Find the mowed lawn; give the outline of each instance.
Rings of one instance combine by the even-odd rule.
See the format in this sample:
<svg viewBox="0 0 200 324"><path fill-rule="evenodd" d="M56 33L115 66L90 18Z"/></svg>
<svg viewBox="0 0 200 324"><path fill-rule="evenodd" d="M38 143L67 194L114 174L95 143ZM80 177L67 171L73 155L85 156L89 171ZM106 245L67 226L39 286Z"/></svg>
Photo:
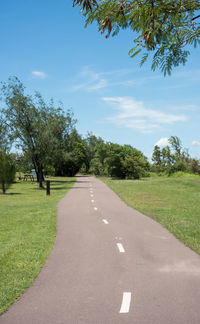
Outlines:
<svg viewBox="0 0 200 324"><path fill-rule="evenodd" d="M38 190L38 185L29 181L13 184L6 195L0 194L0 313L6 310L11 303L15 301L26 288L30 286L44 264L52 248L56 233L56 224L57 204L66 193L73 185L75 178L55 178L51 180L51 196L46 196L46 190Z"/></svg>
<svg viewBox="0 0 200 324"><path fill-rule="evenodd" d="M152 177L141 180L114 180L106 178L100 178L104 182L114 190L127 204L160 223L165 227L179 239L196 252L200 254L200 177L198 176L186 177L181 178L171 177Z"/></svg>

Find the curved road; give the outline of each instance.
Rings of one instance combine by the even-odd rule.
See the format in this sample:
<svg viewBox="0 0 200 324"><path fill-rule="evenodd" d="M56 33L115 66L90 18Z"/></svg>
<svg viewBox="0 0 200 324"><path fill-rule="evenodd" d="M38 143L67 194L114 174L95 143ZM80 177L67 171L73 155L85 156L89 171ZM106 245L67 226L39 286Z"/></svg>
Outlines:
<svg viewBox="0 0 200 324"><path fill-rule="evenodd" d="M127 206L102 182L92 177L78 177L75 185L59 204L58 209L58 215L57 236L54 248L44 267L32 286L25 292L19 300L8 309L0 318L0 324L77 324L81 323L90 324L116 324L120 323L137 324L200 324L200 257L182 244L160 225L147 217Z"/></svg>

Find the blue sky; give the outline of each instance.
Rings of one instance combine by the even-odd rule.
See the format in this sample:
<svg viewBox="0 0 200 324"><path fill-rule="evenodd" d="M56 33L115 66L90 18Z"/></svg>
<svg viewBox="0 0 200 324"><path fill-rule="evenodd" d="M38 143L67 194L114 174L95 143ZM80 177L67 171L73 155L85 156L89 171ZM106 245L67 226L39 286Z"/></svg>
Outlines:
<svg viewBox="0 0 200 324"><path fill-rule="evenodd" d="M83 135L90 131L108 141L124 144L130 144L143 152L146 156L150 157L155 144L166 144L166 139L172 135L177 136L181 139L184 148L188 148L191 156L200 158L200 62L199 58L200 48L192 49L187 65L174 69L171 77L164 77L159 71L151 72L150 62L139 68L140 57L132 59L127 55L133 44L132 32L123 31L116 37L106 39L98 33L96 24L84 29L84 19L81 15L78 7L72 9L72 0L61 0L57 1L49 0L11 0L1 2L0 20L1 40L0 63L0 81L7 81L9 76L17 76L27 88L27 92L31 93L35 90L39 91L47 101L52 97L56 101L62 101L66 110L71 107L77 120L77 129Z"/></svg>

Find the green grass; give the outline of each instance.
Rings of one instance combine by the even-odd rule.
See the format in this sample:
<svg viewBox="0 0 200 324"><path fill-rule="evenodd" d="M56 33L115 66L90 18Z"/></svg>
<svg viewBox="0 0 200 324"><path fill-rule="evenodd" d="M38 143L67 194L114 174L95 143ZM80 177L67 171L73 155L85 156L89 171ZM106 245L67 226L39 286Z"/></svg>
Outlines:
<svg viewBox="0 0 200 324"><path fill-rule="evenodd" d="M29 181L17 183L13 184L6 195L0 194L0 313L6 310L10 304L14 302L26 288L30 286L44 264L52 248L56 233L56 218L57 204L68 190L74 185L75 178L55 178L51 180L51 196L46 196L46 190L38 190L38 185Z"/></svg>
<svg viewBox="0 0 200 324"><path fill-rule="evenodd" d="M114 190L127 204L160 223L185 244L195 251L200 254L200 176L185 177L152 177L141 180L114 180L107 178L101 178L104 182Z"/></svg>

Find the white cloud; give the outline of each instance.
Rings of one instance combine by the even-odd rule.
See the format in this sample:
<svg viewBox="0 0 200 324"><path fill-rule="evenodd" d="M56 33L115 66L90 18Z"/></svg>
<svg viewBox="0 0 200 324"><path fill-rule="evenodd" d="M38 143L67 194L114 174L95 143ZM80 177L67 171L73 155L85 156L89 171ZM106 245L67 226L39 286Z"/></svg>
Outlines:
<svg viewBox="0 0 200 324"><path fill-rule="evenodd" d="M194 141L196 140L192 141L192 146L200 146L200 141Z"/></svg>
<svg viewBox="0 0 200 324"><path fill-rule="evenodd" d="M168 138L164 137L166 138L160 138L160 140L155 143L154 146L156 146L156 145L160 147L164 147L170 144L168 140Z"/></svg>
<svg viewBox="0 0 200 324"><path fill-rule="evenodd" d="M81 70L81 71L78 76L78 80L80 80L82 81L78 83L74 85L73 85L68 89L73 92L80 90L81 89L82 89L86 91L93 91L98 90L104 88L108 86L108 84L107 80L103 77L102 73L99 73L95 72L92 70L87 66Z"/></svg>
<svg viewBox="0 0 200 324"><path fill-rule="evenodd" d="M69 82L73 84L68 88L68 92L69 91L75 92L80 90L89 91L87 92L95 91L101 89L119 86L130 87L136 87L141 86L146 83L148 82L147 78L138 78L132 79L128 78L128 75L132 75L133 71L131 70L127 70L123 69L119 70L102 72L97 72L93 70L88 66L86 66L82 68L82 69L74 78L73 82Z"/></svg>
<svg viewBox="0 0 200 324"><path fill-rule="evenodd" d="M37 78L44 79L46 78L46 74L44 72L40 71L32 71L32 75Z"/></svg>
<svg viewBox="0 0 200 324"><path fill-rule="evenodd" d="M125 127L134 129L142 133L151 133L159 130L163 130L166 125L170 125L176 122L184 122L188 120L187 116L179 114L173 114L152 109L146 107L142 101L138 101L133 98L129 97L107 97L102 99L103 101L114 107L114 109L118 111L116 115L106 118L111 122Z"/></svg>

